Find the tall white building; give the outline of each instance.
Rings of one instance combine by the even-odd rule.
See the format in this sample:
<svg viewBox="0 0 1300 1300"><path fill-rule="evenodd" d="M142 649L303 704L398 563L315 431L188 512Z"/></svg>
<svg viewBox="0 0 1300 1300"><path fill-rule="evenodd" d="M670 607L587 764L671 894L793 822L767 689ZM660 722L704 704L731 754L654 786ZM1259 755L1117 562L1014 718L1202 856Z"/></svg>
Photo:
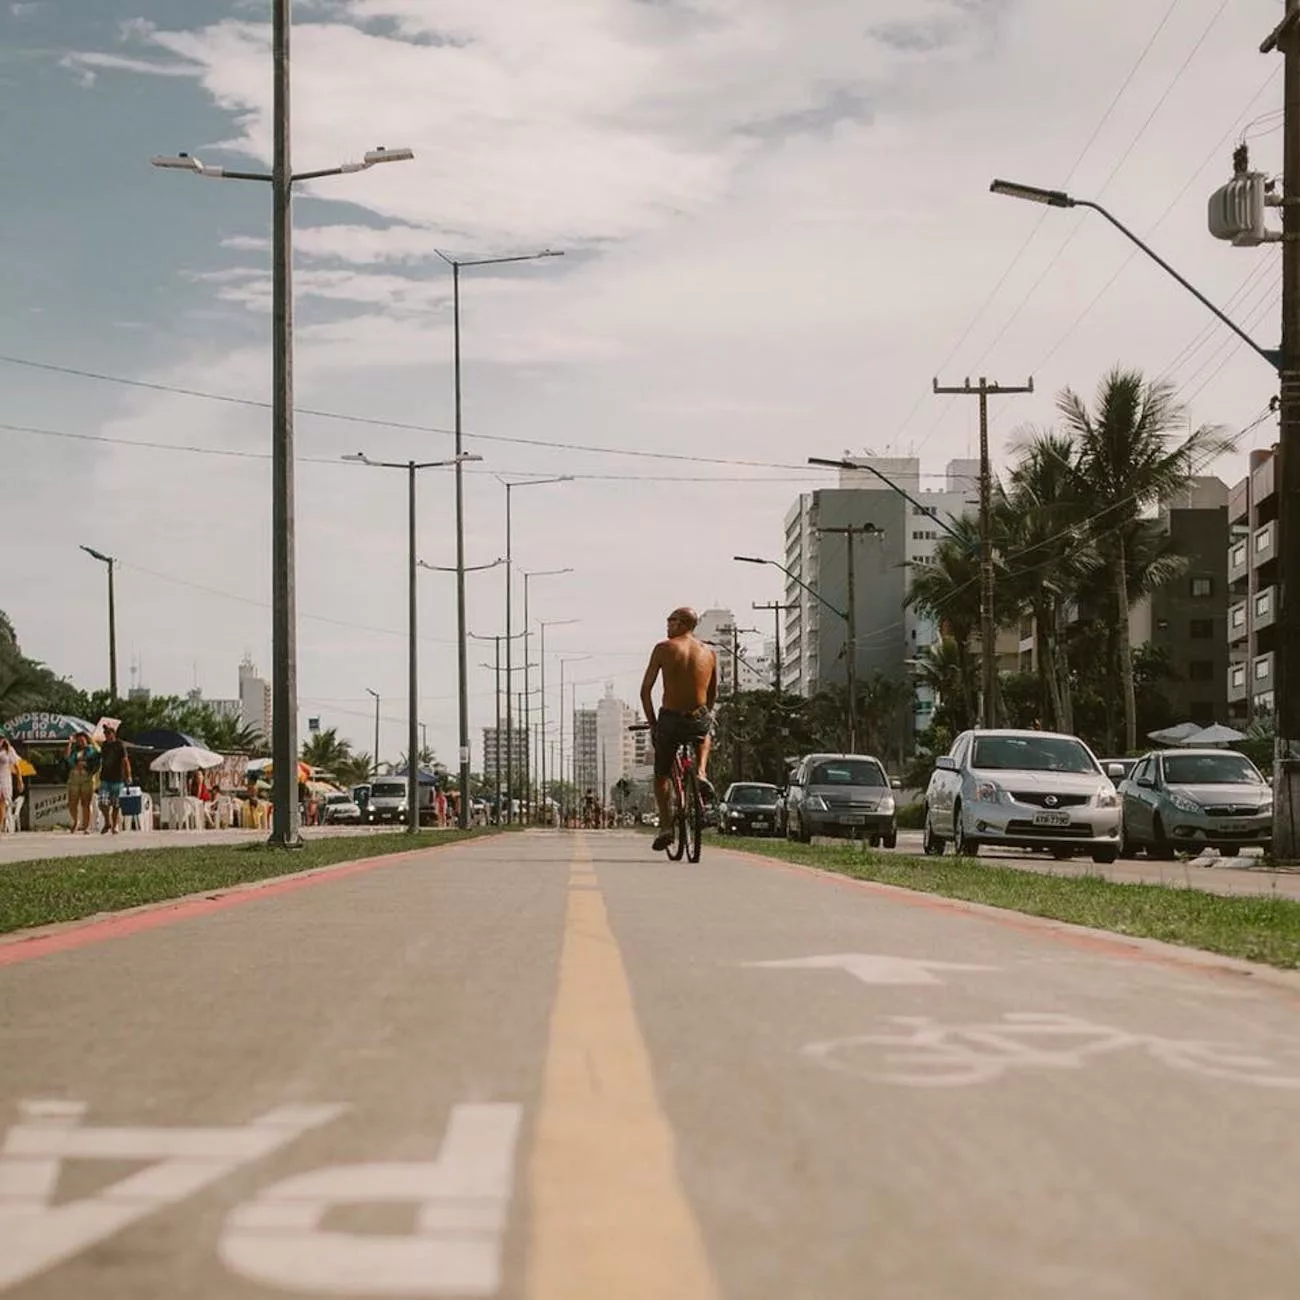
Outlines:
<svg viewBox="0 0 1300 1300"><path fill-rule="evenodd" d="M725 696L734 693L736 681L736 666L733 652L736 620L731 610L723 608L709 608L701 614L694 634L698 639L711 645L717 652L719 695Z"/></svg>
<svg viewBox="0 0 1300 1300"><path fill-rule="evenodd" d="M630 775L636 759L635 734L627 729L638 720L638 716L626 703L615 696L612 683L606 683L605 693L596 706L596 721L595 788L600 790L604 799L608 799L610 790L622 778Z"/></svg>
<svg viewBox="0 0 1300 1300"><path fill-rule="evenodd" d="M595 789L599 781L597 731L597 710L592 708L576 709L573 716L573 784L580 791Z"/></svg>
<svg viewBox="0 0 1300 1300"><path fill-rule="evenodd" d="M239 667L239 714L241 725L259 732L264 739L269 741L272 734L272 695L271 684L261 677L250 656L246 655Z"/></svg>

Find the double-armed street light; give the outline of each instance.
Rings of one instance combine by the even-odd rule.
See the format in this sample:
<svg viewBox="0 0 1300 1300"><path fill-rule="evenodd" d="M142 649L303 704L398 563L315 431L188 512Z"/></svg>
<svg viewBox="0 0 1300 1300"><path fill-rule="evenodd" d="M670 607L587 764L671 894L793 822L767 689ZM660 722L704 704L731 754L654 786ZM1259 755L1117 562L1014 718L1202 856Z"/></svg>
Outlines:
<svg viewBox="0 0 1300 1300"><path fill-rule="evenodd" d="M347 461L360 463L373 468L404 470L408 477L408 688L409 694L408 717L408 790L407 829L412 835L419 830L419 773L417 617L418 607L416 578L418 565L416 549L416 480L419 470L458 467L465 461L481 461L479 456L462 454L452 459L430 462L392 462L373 460L362 451L342 457Z"/></svg>

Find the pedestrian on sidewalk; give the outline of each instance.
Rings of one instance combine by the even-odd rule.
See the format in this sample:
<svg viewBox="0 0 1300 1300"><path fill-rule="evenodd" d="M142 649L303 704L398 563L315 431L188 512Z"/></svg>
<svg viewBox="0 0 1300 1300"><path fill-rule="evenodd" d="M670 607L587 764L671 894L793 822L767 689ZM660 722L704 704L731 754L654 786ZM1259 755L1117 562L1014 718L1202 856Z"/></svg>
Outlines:
<svg viewBox="0 0 1300 1300"><path fill-rule="evenodd" d="M100 751L94 746L87 732L79 731L71 738L65 748L64 762L67 772L67 790L71 832L89 834L93 818L93 803L97 776L100 766Z"/></svg>
<svg viewBox="0 0 1300 1300"><path fill-rule="evenodd" d="M126 781L131 777L130 761L123 743L118 739L114 725L105 723L103 728L105 739L100 749L100 776L99 801L104 823L100 832L118 834L120 818L120 802L125 792Z"/></svg>
<svg viewBox="0 0 1300 1300"><path fill-rule="evenodd" d="M6 830L8 809L16 794L21 795L23 791L23 780L19 764L19 756L5 737L0 736L0 834Z"/></svg>

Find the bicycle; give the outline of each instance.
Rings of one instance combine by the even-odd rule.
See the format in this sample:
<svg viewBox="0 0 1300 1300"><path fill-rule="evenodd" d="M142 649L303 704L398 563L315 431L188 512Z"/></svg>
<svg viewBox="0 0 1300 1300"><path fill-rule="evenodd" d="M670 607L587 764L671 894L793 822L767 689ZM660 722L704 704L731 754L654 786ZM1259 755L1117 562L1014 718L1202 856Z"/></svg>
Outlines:
<svg viewBox="0 0 1300 1300"><path fill-rule="evenodd" d="M684 855L690 863L695 864L701 860L704 810L696 770L696 740L686 740L679 745L673 761L670 791L672 799L671 813L674 838L665 851L671 861L680 861ZM630 725L629 731L642 732L651 730L649 724Z"/></svg>

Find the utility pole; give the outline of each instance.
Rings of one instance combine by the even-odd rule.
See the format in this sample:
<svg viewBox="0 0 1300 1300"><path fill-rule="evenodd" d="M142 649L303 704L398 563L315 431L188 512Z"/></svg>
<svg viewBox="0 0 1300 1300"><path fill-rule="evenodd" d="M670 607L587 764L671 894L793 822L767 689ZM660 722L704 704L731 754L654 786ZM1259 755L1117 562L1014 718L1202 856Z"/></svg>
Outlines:
<svg viewBox="0 0 1300 1300"><path fill-rule="evenodd" d="M979 399L980 439L980 521L980 606L982 657L982 725L989 729L997 725L996 630L994 616L994 567L992 525L992 480L988 436L988 396L993 395L1031 394L1034 390L1032 377L1024 387L1003 386L980 377L978 388L972 388L968 377L962 387L941 387L936 377L932 390L938 395L977 395Z"/></svg>
<svg viewBox="0 0 1300 1300"><path fill-rule="evenodd" d="M849 726L849 751L856 754L858 747L857 702L857 640L855 558L855 537L881 534L882 530L872 523L859 526L825 527L817 529L820 534L845 536L847 552L847 565L846 656Z"/></svg>
<svg viewBox="0 0 1300 1300"><path fill-rule="evenodd" d="M1300 0L1287 0L1284 19L1260 48L1264 54L1280 49L1284 56L1284 141L1281 358L1280 368L1280 426L1278 460L1278 545L1279 623L1275 653L1277 734L1275 752L1273 853L1281 862L1300 859L1300 834L1296 825L1300 812L1300 517L1296 516L1300 506Z"/></svg>
<svg viewBox="0 0 1300 1300"><path fill-rule="evenodd" d="M774 615L774 626L775 636L774 643L775 651L774 692L779 696L781 692L781 671L782 667L781 648L781 613L799 607L793 604L783 604L779 602L771 602L765 604L753 603L751 608L757 611L772 611Z"/></svg>

